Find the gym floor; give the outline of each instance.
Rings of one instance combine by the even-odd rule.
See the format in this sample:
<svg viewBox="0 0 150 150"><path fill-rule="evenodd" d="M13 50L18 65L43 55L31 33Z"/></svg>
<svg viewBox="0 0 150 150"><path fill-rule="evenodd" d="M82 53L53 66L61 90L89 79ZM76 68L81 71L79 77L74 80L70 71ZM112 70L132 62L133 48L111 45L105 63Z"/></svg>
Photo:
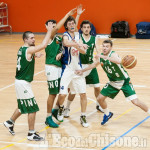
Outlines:
<svg viewBox="0 0 150 150"><path fill-rule="evenodd" d="M32 142L27 140L26 138L28 130L27 115L23 115L16 121L14 129L17 135L11 136L7 129L3 126L3 122L9 119L17 106L17 102L16 97L14 84L18 49L23 45L22 36L21 34L1 34L0 39L0 80L0 134L1 132L0 141L0 150L50 150L57 149L62 150L66 149L70 150L74 149L90 150L102 149L119 150L131 150L137 148L140 150L150 150L150 136L149 132L150 124L150 116L135 106L131 102L127 102L122 92L120 92L114 100L107 98L108 108L115 114L104 127L100 124L103 118L103 114L97 111L95 107L96 105L93 88L87 88L88 105L87 106L87 117L90 127L88 128L83 128L80 123L80 102L78 94L71 106L71 116L62 123L58 129L49 128L44 124L46 115L46 108L48 93L47 84L44 69L45 56L36 60L35 67L35 75L34 80L32 83L32 87L34 94L39 106L40 110L37 114L35 128L46 140L42 142ZM145 103L150 107L150 103L149 99L150 95L150 60L149 62L150 54L150 44L149 40L141 40L133 38L126 39L112 39L114 44L113 49L122 57L127 54L137 56L137 64L135 68L127 70L139 99ZM107 83L108 79L101 66L97 67L101 84L101 89ZM45 36L36 34L36 44L39 44ZM104 39L99 39L98 42L99 47ZM45 55L44 50L41 52Z"/></svg>

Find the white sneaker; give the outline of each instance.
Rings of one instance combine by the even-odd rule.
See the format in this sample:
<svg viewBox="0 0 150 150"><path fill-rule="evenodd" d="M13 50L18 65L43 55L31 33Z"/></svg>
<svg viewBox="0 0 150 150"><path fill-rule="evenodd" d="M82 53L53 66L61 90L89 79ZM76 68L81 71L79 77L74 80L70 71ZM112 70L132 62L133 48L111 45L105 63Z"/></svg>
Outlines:
<svg viewBox="0 0 150 150"><path fill-rule="evenodd" d="M16 135L15 134L13 127L14 129L14 124L10 121L8 120L3 123L4 125L9 131L12 135Z"/></svg>
<svg viewBox="0 0 150 150"><path fill-rule="evenodd" d="M88 125L85 114L84 116L80 116L81 125L84 127L89 127L89 123Z"/></svg>
<svg viewBox="0 0 150 150"><path fill-rule="evenodd" d="M63 107L59 107L58 111L57 118L59 122L63 122L64 116L63 111L64 113L64 105Z"/></svg>
<svg viewBox="0 0 150 150"><path fill-rule="evenodd" d="M42 136L41 138L37 132L33 133L28 133L27 139L31 141L43 141L44 139Z"/></svg>
<svg viewBox="0 0 150 150"><path fill-rule="evenodd" d="M69 108L65 108L64 113L64 117L67 118L69 117L70 109Z"/></svg>

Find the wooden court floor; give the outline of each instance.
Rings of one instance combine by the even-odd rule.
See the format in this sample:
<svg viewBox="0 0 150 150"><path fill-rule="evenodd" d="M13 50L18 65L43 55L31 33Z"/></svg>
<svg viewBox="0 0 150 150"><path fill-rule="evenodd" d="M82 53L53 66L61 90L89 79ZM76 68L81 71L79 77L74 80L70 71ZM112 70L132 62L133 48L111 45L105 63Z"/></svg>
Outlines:
<svg viewBox="0 0 150 150"><path fill-rule="evenodd" d="M15 90L14 86L16 63L16 58L19 47L23 45L22 36L21 34L0 34L0 150L55 150L62 150L66 149L71 150L95 150L99 149L122 150L132 150L136 148L139 150L150 150L150 116L129 102L125 100L124 96L121 91L114 100L107 99L108 107L114 114L113 118L105 125L102 127L100 123L103 118L103 114L95 110L95 96L94 98L93 88L87 88L88 105L87 106L87 116L90 127L88 128L83 128L80 124L80 102L78 94L71 106L71 116L62 123L58 129L49 128L45 126L46 108L48 93L46 78L44 72L44 64L45 56L39 59L36 59L34 81L32 84L32 88L36 99L39 105L40 110L37 114L35 128L46 140L42 142L31 142L26 139L27 131L28 133L27 115L22 115L15 123L15 128L16 135L12 137L3 124L4 121L10 118L17 105ZM115 50L121 57L128 54L135 55L138 61L137 66L133 69L127 70L130 76L139 99L144 102L150 107L150 40L138 40L134 38L130 38L128 39L112 39L114 44L113 50ZM98 68L99 76L102 88L108 80L100 65ZM36 35L36 44L39 44L45 35ZM99 39L98 43L100 48L103 39ZM44 50L42 52L44 55Z"/></svg>

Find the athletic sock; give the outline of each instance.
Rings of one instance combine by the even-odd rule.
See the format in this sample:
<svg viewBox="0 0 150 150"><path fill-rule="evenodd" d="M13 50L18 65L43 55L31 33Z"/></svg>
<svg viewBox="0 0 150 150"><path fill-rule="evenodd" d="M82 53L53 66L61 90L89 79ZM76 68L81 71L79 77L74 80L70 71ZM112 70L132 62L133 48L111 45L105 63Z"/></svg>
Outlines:
<svg viewBox="0 0 150 150"><path fill-rule="evenodd" d="M104 111L104 112L108 117L109 113L109 109L107 108L102 110Z"/></svg>
<svg viewBox="0 0 150 150"><path fill-rule="evenodd" d="M8 120L14 124L16 122L14 121L10 118L10 120Z"/></svg>
<svg viewBox="0 0 150 150"><path fill-rule="evenodd" d="M147 111L150 116L150 109L147 110L149 111Z"/></svg>
<svg viewBox="0 0 150 150"><path fill-rule="evenodd" d="M87 114L85 112L81 112L81 116L85 116Z"/></svg>
<svg viewBox="0 0 150 150"><path fill-rule="evenodd" d="M67 100L67 103L66 108L68 108L69 109L72 102L73 101Z"/></svg>
<svg viewBox="0 0 150 150"><path fill-rule="evenodd" d="M59 109L59 106L55 105L54 109Z"/></svg>
<svg viewBox="0 0 150 150"><path fill-rule="evenodd" d="M51 113L47 113L47 117L51 116L53 114Z"/></svg>
<svg viewBox="0 0 150 150"><path fill-rule="evenodd" d="M31 134L35 133L35 130L29 130L29 133L33 133Z"/></svg>

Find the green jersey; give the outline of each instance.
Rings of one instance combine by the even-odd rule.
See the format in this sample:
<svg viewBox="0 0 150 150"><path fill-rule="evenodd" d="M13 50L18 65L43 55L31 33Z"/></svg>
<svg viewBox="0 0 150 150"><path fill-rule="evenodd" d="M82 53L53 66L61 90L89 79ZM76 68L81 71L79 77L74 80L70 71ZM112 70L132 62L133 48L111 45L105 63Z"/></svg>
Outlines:
<svg viewBox="0 0 150 150"><path fill-rule="evenodd" d="M80 53L81 64L89 64L93 63L93 53L95 45L95 37L93 36L90 37L89 41L85 41L85 40L82 34L81 35L81 39L82 37L83 44L87 44L89 46L86 52L86 54L82 54Z"/></svg>
<svg viewBox="0 0 150 150"><path fill-rule="evenodd" d="M110 60L105 60L102 58L100 58L100 62L103 69L106 73L110 81L119 81L124 80L128 78L129 78L128 73L126 72L121 64L116 64L112 62L108 61ZM111 51L109 55L109 56L113 55L111 54L114 53L114 51ZM102 54L103 56L103 53Z"/></svg>
<svg viewBox="0 0 150 150"><path fill-rule="evenodd" d="M51 43L47 45L47 46L45 50L46 54L46 59L45 64L51 64L55 65L59 67L61 67L61 61L59 60L58 62L56 59L57 54L61 53L60 52L61 47L60 44L62 41L61 37L57 36L55 36Z"/></svg>
<svg viewBox="0 0 150 150"><path fill-rule="evenodd" d="M31 60L29 62L26 58L26 54L27 50L28 47L21 47L18 52L17 56L17 60L16 75L16 79L20 80L24 80L29 82L33 81L34 70L34 66L35 62L34 55L33 55Z"/></svg>

